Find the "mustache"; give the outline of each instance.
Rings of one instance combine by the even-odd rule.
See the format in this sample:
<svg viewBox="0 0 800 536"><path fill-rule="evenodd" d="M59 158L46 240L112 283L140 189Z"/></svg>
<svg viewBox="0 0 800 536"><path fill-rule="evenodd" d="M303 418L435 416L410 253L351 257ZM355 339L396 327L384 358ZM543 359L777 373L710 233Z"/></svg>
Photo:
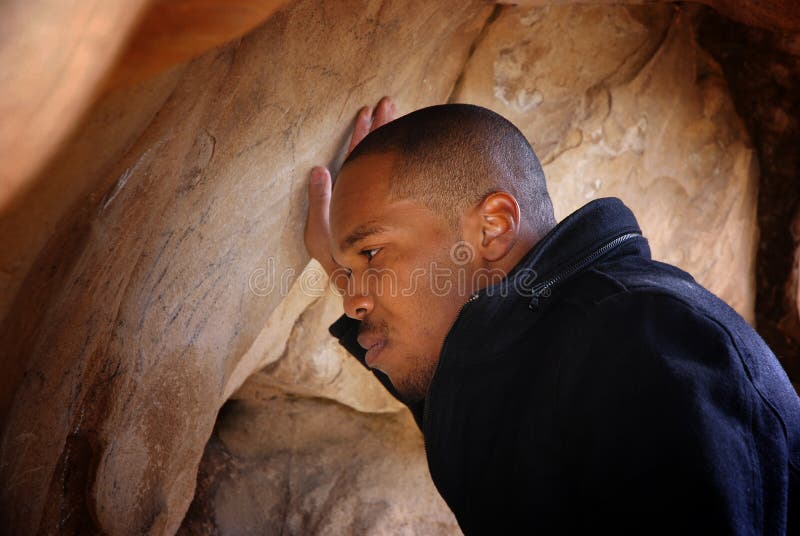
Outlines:
<svg viewBox="0 0 800 536"><path fill-rule="evenodd" d="M388 337L389 331L389 327L387 322L382 320L383 321L374 322L367 319L362 320L358 331L359 335L364 334L379 334L385 337Z"/></svg>

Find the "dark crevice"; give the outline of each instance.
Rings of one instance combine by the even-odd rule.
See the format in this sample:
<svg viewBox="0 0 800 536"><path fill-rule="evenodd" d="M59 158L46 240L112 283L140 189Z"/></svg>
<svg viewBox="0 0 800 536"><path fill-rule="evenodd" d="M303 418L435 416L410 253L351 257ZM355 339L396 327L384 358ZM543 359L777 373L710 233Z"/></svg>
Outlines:
<svg viewBox="0 0 800 536"><path fill-rule="evenodd" d="M485 39L488 34L490 28L500 15L502 11L508 7L500 4L495 4L492 11L485 21L483 26L470 47L465 60L461 68L454 84L447 98L447 103L453 103L456 94L458 94L462 86L465 73L478 47Z"/></svg>
<svg viewBox="0 0 800 536"><path fill-rule="evenodd" d="M791 274L795 245L791 232L792 221L800 203L800 153L797 149L800 144L800 57L782 49L787 40L787 34L749 27L726 18L709 8L704 8L696 20L698 43L711 54L721 66L737 111L749 131L758 159L760 173L757 217L760 233L756 262L756 322L758 331L779 358L795 385L800 385L800 334L797 329L797 305L787 294L784 286Z"/></svg>

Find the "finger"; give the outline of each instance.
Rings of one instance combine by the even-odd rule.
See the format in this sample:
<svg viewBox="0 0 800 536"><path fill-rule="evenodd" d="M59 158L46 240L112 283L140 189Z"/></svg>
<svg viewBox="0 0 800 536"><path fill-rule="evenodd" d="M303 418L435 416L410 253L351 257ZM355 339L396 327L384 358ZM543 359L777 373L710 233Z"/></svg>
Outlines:
<svg viewBox="0 0 800 536"><path fill-rule="evenodd" d="M369 132L372 124L372 110L368 107L363 107L358 113L355 122L353 133L350 144L348 149L348 153L352 151Z"/></svg>
<svg viewBox="0 0 800 536"><path fill-rule="evenodd" d="M317 166L312 169L310 176L308 193L309 199L309 205L308 224L309 228L322 227L327 229L328 221L332 182L330 173L327 168L321 166Z"/></svg>
<svg viewBox="0 0 800 536"><path fill-rule="evenodd" d="M374 130L394 119L395 106L391 98L385 95L378 103L375 108L371 130Z"/></svg>
<svg viewBox="0 0 800 536"><path fill-rule="evenodd" d="M329 275L336 267L330 255L329 244L330 227L329 222L329 214L332 183L329 171L325 167L317 166L312 169L309 180L308 198L309 202L308 216L306 221L305 236L305 241L309 254L318 261Z"/></svg>

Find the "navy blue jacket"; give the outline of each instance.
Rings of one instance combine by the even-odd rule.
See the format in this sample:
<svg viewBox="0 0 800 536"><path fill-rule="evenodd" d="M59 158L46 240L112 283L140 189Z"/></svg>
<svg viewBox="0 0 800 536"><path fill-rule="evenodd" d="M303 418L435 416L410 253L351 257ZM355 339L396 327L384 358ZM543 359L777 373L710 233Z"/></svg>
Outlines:
<svg viewBox="0 0 800 536"><path fill-rule="evenodd" d="M733 310L678 268L652 260L647 242L630 210L616 198L593 200L560 223L527 254L502 283L479 291L462 309L447 336L426 400L409 406L423 432L430 471L436 486L466 534L558 534L607 532L649 534L797 534L800 530L800 400L774 355L751 327ZM342 316L329 330L363 364L364 352L355 341L359 322ZM376 370L376 376L397 396L386 376Z"/></svg>

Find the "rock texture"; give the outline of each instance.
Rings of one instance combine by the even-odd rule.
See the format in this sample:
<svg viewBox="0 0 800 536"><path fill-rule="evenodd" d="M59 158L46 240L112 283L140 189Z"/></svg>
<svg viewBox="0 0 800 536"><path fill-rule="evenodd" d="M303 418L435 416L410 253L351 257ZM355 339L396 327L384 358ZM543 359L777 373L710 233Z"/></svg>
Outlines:
<svg viewBox="0 0 800 536"><path fill-rule="evenodd" d="M374 379L373 374L348 355L324 328L341 315L341 298L331 292L323 293L326 281L316 278L320 266L313 262L303 273L269 321L270 344L258 358L260 371L250 376L221 411L214 434L206 447L200 466L196 496L181 528L180 534L459 534L457 523L432 485L422 447L422 438L410 414Z"/></svg>
<svg viewBox="0 0 800 536"><path fill-rule="evenodd" d="M798 237L797 215L800 210L800 120L800 33L758 30L717 16L709 10L700 13L697 22L700 43L720 62L730 86L738 109L752 134L760 165L760 179L758 221L761 234L758 251L756 320L759 331L782 362L800 391L800 317L798 313L797 281Z"/></svg>
<svg viewBox="0 0 800 536"><path fill-rule="evenodd" d="M98 87L146 5L147 0L86 0L75 2L62 2L58 0L7 0L0 7L0 114L3 118L0 128L0 210L4 209L18 192L28 184L87 110Z"/></svg>
<svg viewBox="0 0 800 536"><path fill-rule="evenodd" d="M0 81L0 111L4 120L0 126L0 211L21 203L19 198L48 178L40 171L62 145L98 96L110 88L142 81L177 63L190 59L243 34L263 21L286 0L83 0L68 2L53 0L10 0L0 5Z"/></svg>
<svg viewBox="0 0 800 536"><path fill-rule="evenodd" d="M152 0L133 31L120 57L109 71L104 82L104 89L120 87L145 80L168 68L196 57L209 50L241 36L260 24L288 1L286 0Z"/></svg>
<svg viewBox="0 0 800 536"><path fill-rule="evenodd" d="M469 62L453 100L482 104L503 114L523 130L542 160L559 220L594 197L618 196L631 206L650 242L655 258L681 266L752 322L755 296L754 279L757 232L756 221L757 167L747 132L735 110L718 65L696 43L690 17L683 10L667 5L629 6L568 6L537 8L504 8L489 26Z"/></svg>
<svg viewBox="0 0 800 536"><path fill-rule="evenodd" d="M349 355L325 329L342 314L341 298L326 287L327 279L316 279L316 273L323 275L322 268L313 261L301 275L287 296L272 314L263 333L268 335L269 341L255 363L240 363L252 372L241 387L229 396L233 399L263 403L276 397L311 397L332 400L358 411L366 413L399 412L406 407L392 397L367 369ZM312 291L302 282L312 277L318 282Z"/></svg>
<svg viewBox="0 0 800 536"><path fill-rule="evenodd" d="M35 312L20 301L8 312L18 330L2 332L3 362L25 363L26 373L8 410L0 454L0 508L2 525L17 534L71 532L89 524L111 534L143 533L166 534L176 531L191 500L200 459L238 362L245 356L282 296L258 296L247 286L251 272L275 256L277 272L293 269L296 275L307 261L301 239L306 175L313 164L334 160L349 128L348 120L359 106L390 92L403 110L445 100L487 11L481 2L339 3L299 2L275 15L267 24L238 42L203 56L184 69L158 114L120 159L96 174L94 186L114 185L82 207L91 214L76 241L51 240L39 259L58 259L49 288L53 291ZM114 114L90 120L108 125L103 143L124 145L114 138ZM31 279L18 292L35 292L42 282ZM34 266L35 273L47 273L49 264Z"/></svg>
<svg viewBox="0 0 800 536"><path fill-rule="evenodd" d="M771 30L794 31L800 31L800 5L793 0L760 0L756 2L745 0L694 0L694 2L712 7L717 11L725 16L747 25ZM526 6L544 7L550 5L578 4L585 5L643 4L660 2L665 3L675 3L668 0L634 0L626 2L621 2L617 0L560 0L556 2L549 0L518 0L513 2L503 1L498 3Z"/></svg>
<svg viewBox="0 0 800 536"><path fill-rule="evenodd" d="M215 433L206 449L198 477L198 493L178 534L277 534L300 535L352 534L417 535L460 534L457 524L432 484L422 450L422 440L408 412L373 415L355 411L337 403L315 398L273 397L257 403L236 400L223 407Z"/></svg>

